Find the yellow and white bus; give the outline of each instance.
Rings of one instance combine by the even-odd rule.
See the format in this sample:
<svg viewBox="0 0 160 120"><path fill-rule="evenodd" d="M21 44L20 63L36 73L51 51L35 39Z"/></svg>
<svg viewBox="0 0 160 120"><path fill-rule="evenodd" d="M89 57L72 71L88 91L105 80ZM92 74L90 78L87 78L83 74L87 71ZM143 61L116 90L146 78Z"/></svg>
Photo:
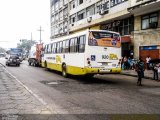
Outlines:
<svg viewBox="0 0 160 120"><path fill-rule="evenodd" d="M45 45L44 48L44 54L42 58L42 67L44 67L48 69L55 70L62 72L62 74L65 78L67 74L76 75L85 75L92 76L96 74L116 73L120 73L121 71L121 38L119 34L115 32L102 30L87 30L76 33L63 37L55 39L50 43Z"/></svg>

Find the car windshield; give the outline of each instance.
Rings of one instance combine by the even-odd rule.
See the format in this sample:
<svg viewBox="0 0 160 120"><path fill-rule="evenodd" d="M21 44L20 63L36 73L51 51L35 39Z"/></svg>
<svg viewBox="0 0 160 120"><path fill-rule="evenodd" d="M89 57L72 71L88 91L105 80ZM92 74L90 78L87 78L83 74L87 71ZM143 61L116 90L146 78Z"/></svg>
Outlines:
<svg viewBox="0 0 160 120"><path fill-rule="evenodd" d="M19 57L15 55L11 55L10 58L13 59L19 59Z"/></svg>

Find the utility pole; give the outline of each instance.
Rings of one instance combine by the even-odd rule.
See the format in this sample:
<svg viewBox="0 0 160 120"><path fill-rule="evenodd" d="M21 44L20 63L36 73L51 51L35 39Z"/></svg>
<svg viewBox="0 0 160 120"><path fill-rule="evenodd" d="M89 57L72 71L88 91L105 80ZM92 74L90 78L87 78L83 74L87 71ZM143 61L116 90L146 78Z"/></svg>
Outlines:
<svg viewBox="0 0 160 120"><path fill-rule="evenodd" d="M43 30L41 29L41 25L40 28L38 31L40 31L40 45L42 41L41 38L41 32L45 30Z"/></svg>

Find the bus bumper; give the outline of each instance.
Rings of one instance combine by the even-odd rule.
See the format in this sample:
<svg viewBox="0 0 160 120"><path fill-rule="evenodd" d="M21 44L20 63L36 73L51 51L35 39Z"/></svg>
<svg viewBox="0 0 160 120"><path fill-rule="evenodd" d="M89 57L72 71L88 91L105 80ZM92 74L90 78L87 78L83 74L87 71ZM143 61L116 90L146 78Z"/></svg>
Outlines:
<svg viewBox="0 0 160 120"><path fill-rule="evenodd" d="M85 68L86 70L86 74L101 74L114 73L121 73L121 68Z"/></svg>

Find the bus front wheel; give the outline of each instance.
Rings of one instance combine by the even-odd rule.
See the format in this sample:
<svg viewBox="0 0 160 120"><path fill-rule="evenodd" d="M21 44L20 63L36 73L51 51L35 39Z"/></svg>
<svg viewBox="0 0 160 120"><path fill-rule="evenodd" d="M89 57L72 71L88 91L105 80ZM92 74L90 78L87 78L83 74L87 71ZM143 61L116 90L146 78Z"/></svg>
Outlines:
<svg viewBox="0 0 160 120"><path fill-rule="evenodd" d="M66 65L64 63L62 66L62 75L63 77L67 77L67 72Z"/></svg>

